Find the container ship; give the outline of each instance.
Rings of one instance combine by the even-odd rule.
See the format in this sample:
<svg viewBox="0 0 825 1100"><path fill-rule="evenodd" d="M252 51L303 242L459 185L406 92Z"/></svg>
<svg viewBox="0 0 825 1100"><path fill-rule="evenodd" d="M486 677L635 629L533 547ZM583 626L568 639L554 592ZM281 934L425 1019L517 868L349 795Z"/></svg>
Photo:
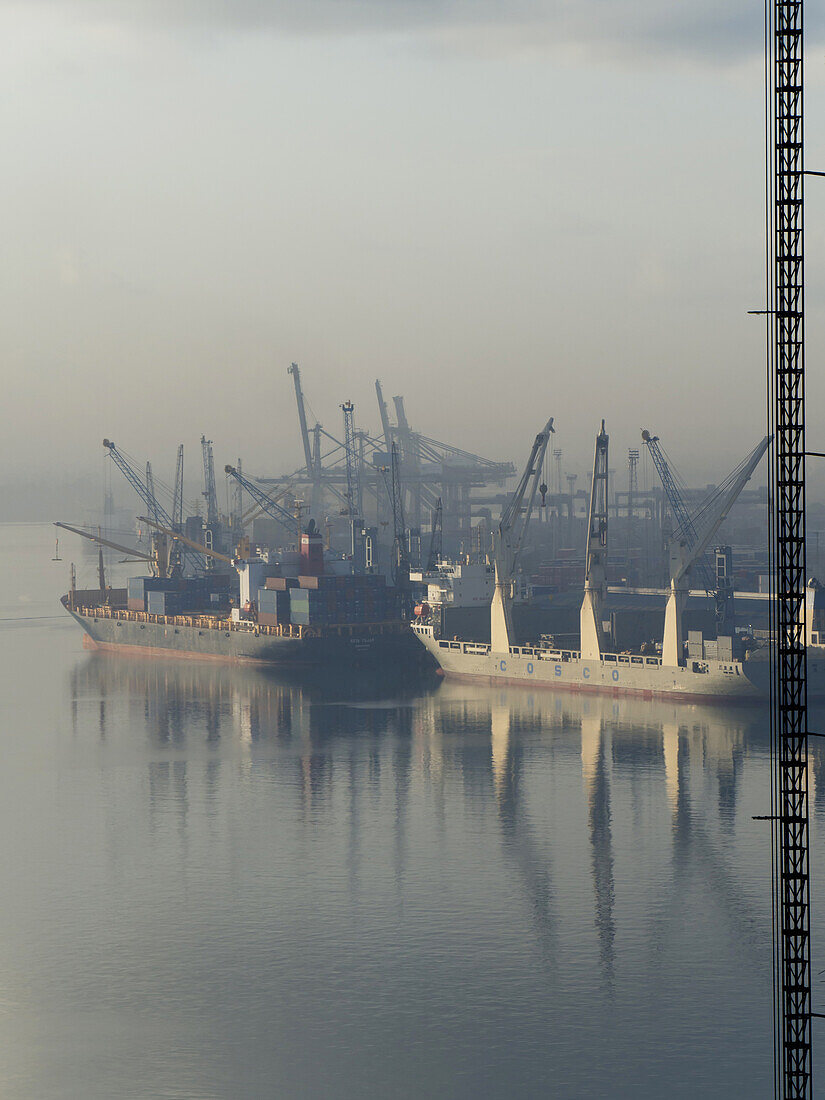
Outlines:
<svg viewBox="0 0 825 1100"><path fill-rule="evenodd" d="M311 520L300 541L300 553L275 556L244 553L233 559L209 551L212 557L232 566L229 572L187 577L177 570L155 569L162 575L131 577L123 589L106 587L101 560L99 589L79 590L73 585L61 601L66 610L84 630L84 645L94 650L203 660L313 666L382 666L388 664L421 664L422 651L402 614L402 593L379 574L356 575L347 561L325 562L321 535ZM193 542L161 527L152 561L166 560L166 539Z"/></svg>
<svg viewBox="0 0 825 1100"><path fill-rule="evenodd" d="M532 645L513 645L512 594L516 568L528 525L553 421L535 439L527 466L494 534L493 561L495 579L490 605L490 643L441 637L438 621L426 604L418 606L411 626L415 636L448 677L492 684L518 684L532 687L732 703L766 701L770 695L771 665L767 648L748 649L734 632L707 639L699 631L683 634L683 613L690 590L691 569L697 564L769 445L765 437L693 517L687 516L673 534L669 545L670 585L661 644L638 652L613 652L604 615L608 542L608 437L603 423L596 442L587 531L584 590L580 614L580 648L557 647L552 638L542 638ZM801 612L807 647L808 690L810 698L825 698L825 589L812 579ZM656 439L647 433L646 441L655 446Z"/></svg>

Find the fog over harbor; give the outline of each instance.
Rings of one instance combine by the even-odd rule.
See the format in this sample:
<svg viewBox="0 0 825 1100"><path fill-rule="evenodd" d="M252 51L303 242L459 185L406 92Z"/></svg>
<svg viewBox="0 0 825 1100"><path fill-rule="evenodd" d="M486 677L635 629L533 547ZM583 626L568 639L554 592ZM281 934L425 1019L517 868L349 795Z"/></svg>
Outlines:
<svg viewBox="0 0 825 1100"><path fill-rule="evenodd" d="M752 1097L813 1089L823 1000L825 744L825 435L818 414L825 398L825 10L797 6L672 0L0 0L0 202L5 213L0 285L2 425L0 448L0 696L5 737L0 790L0 1091L3 1100L306 1100Z"/></svg>
<svg viewBox="0 0 825 1100"><path fill-rule="evenodd" d="M307 395L326 421L346 398L374 428L373 380L406 397L411 416L432 436L504 460L517 460L544 417L554 414L572 464L587 466L594 428L605 414L616 446L636 446L643 425L661 433L688 479L704 485L731 467L764 429L764 322L746 312L764 304L761 23L745 6L631 3L565 8L555 4L266 3L42 2L1 4L0 124L9 168L0 181L0 198L9 212L0 313L5 339L2 485L12 497L23 483L43 494L60 477L89 482L99 475L103 434L161 464L180 441L212 437L221 455L243 458L258 473L285 473L300 463L300 444L285 367L297 359L305 372ZM808 346L812 363L822 352L821 294L825 196L812 180L808 206ZM824 100L822 67L815 57L807 72L808 104L815 119ZM825 163L821 129L810 125L805 138L809 164ZM823 398L815 371L808 383L812 408ZM812 12L807 43L815 51L821 28Z"/></svg>

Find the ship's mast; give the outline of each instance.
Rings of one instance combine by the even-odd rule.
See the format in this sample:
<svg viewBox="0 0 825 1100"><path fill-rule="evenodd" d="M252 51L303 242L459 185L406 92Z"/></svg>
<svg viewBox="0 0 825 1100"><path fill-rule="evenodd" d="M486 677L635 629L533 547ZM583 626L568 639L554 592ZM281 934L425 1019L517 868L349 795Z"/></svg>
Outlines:
<svg viewBox="0 0 825 1100"><path fill-rule="evenodd" d="M544 457L553 427L553 418L549 419L545 427L535 438L525 469L515 490L503 511L499 524L494 533L493 560L495 572L495 587L491 607L491 647L494 652L509 653L512 638L511 605L513 582L520 555L523 547L541 474Z"/></svg>
<svg viewBox="0 0 825 1100"><path fill-rule="evenodd" d="M608 448L609 438L605 430L605 423L602 419L600 432L596 435L593 473L588 521L584 593L580 616L581 634L581 659L599 660L604 649L604 638L602 624L603 607L606 590L606 567L608 543Z"/></svg>

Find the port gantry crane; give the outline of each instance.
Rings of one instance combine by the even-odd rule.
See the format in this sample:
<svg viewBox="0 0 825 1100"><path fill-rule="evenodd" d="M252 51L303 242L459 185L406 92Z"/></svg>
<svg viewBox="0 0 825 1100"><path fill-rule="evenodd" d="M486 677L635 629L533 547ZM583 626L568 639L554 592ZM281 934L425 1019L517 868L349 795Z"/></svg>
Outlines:
<svg viewBox="0 0 825 1100"><path fill-rule="evenodd" d="M376 391L382 431L376 436L362 430L352 432L357 441L355 469L361 484L361 522L384 524L386 500L383 490L381 468L390 462L392 441L398 444L402 486L405 496L405 512L413 528L420 529L424 509L434 510L439 495L443 502L444 537L449 552L455 549L455 543L469 535L473 489L495 483L501 485L516 472L512 464L493 461L438 441L411 429L401 396L393 399L397 423L391 422L381 386L377 381ZM294 385L304 460L301 466L288 475L276 478L257 479L263 486L309 486L309 512L319 522L333 497L337 508L348 508L346 460L347 445L317 423L311 428L299 368L293 363L288 369Z"/></svg>
<svg viewBox="0 0 825 1100"><path fill-rule="evenodd" d="M491 605L491 651L508 654L513 635L511 609L513 580L523 547L542 470L544 457L553 428L552 416L541 432L536 436L526 465L519 482L503 511L498 526L494 529L493 560L495 572L495 588Z"/></svg>
<svg viewBox="0 0 825 1100"><path fill-rule="evenodd" d="M608 450L609 438L605 430L605 423L602 419L600 432L596 435L593 473L588 520L588 531L586 553L584 593L580 614L581 642L580 647L582 659L599 660L605 649L602 623L607 581L606 569L608 546Z"/></svg>
<svg viewBox="0 0 825 1100"><path fill-rule="evenodd" d="M405 605L402 612L406 616L409 612L409 586L410 566L400 469L400 460L397 443L393 442L390 449L390 467L382 467L381 472L385 482L392 512L393 535L392 578L394 584L401 590Z"/></svg>
<svg viewBox="0 0 825 1100"><path fill-rule="evenodd" d="M668 555L670 590L666 607L662 655L663 666L684 666L683 615L689 593L692 570L702 556L768 448L769 438L765 437L710 495L691 516L683 505L676 517L679 522L668 542ZM657 440L646 431L642 432L643 439L649 446ZM664 488L671 497L666 483Z"/></svg>
<svg viewBox="0 0 825 1100"><path fill-rule="evenodd" d="M258 507L272 518L287 528L292 535L299 539L302 532L300 521L293 515L260 489L261 488L251 481L235 467L226 464L225 473L236 480L253 499Z"/></svg>
<svg viewBox="0 0 825 1100"><path fill-rule="evenodd" d="M176 464L176 469L173 493L173 503L171 517L173 521L173 529L180 532L183 527L183 498L184 476L184 444L180 443L178 448Z"/></svg>
<svg viewBox="0 0 825 1100"><path fill-rule="evenodd" d="M443 520L442 499L439 497L436 504L436 508L432 519L431 528L431 535L426 567L426 572L432 572L437 568L438 564L442 557L442 540Z"/></svg>
<svg viewBox="0 0 825 1100"><path fill-rule="evenodd" d="M363 455L356 452L356 435L354 427L354 404L348 400L342 404L347 487L347 511L351 532L351 554L354 562L358 554L359 541L358 532L363 524L363 507L361 473ZM363 436L360 444L363 448Z"/></svg>

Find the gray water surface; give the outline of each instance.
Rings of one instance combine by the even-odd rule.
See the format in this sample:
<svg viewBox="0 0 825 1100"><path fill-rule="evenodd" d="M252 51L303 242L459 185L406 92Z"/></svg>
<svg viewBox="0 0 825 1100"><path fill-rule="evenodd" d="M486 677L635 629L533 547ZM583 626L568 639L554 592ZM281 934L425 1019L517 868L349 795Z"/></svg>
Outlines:
<svg viewBox="0 0 825 1100"><path fill-rule="evenodd" d="M80 633L55 602L66 583L68 561L54 564L51 527L0 525L0 658L4 723L0 799L0 1096L7 1100L143 1098L578 1097L752 1097L772 1095L769 834L752 816L768 811L768 738L765 712L491 689L440 681L309 680L215 666L95 656L82 650ZM816 745L813 765L814 975L825 966L820 839L825 790L822 754ZM83 561L77 546L65 543L61 555Z"/></svg>

